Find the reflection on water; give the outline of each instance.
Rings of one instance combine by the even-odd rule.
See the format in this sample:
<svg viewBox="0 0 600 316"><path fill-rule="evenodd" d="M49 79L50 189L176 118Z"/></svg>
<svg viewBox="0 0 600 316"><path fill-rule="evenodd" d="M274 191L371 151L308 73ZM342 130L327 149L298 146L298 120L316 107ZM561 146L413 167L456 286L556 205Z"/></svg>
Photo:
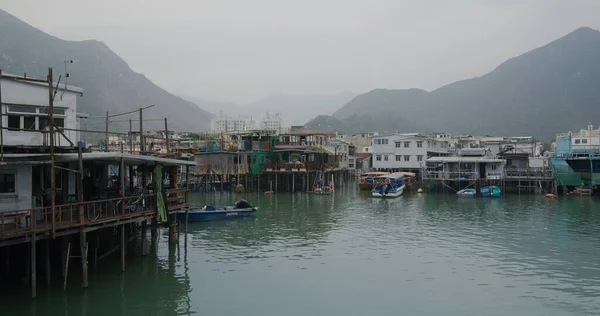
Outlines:
<svg viewBox="0 0 600 316"><path fill-rule="evenodd" d="M200 194L192 197L192 203L202 205L207 202L231 205L241 197L261 208L252 217L219 222L190 224L186 247L183 238L178 245L168 246L164 235L161 240L158 257L130 257L126 274L120 274L118 261L106 262L99 273L91 277L89 290L80 291L77 280L73 279L66 294L58 288L51 291L38 290L40 299L30 301L27 288L8 303L8 314L56 315L171 315L196 313L206 315L473 315L555 315L596 313L600 308L600 264L597 258L600 248L600 202L587 198L563 198L556 200L527 196L509 196L498 199L460 198L450 195L407 194L395 200L371 199L366 192L344 191L329 197L299 194L259 195Z"/></svg>

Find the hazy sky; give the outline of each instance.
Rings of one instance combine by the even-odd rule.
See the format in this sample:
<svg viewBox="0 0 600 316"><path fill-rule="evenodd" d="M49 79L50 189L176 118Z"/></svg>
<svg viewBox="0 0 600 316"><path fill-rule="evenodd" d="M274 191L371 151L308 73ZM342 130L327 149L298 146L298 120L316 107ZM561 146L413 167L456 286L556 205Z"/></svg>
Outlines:
<svg viewBox="0 0 600 316"><path fill-rule="evenodd" d="M600 29L600 0L411 0L306 0L296 1L274 0L173 0L169 1L153 0L0 0L0 7L28 23L50 34L69 40L97 39L104 42L134 69L173 93L215 100L228 100L238 102L252 102L272 92L300 94L347 92L363 93L375 88L422 88L430 90L451 82L484 74L505 60L547 43L582 26Z"/></svg>

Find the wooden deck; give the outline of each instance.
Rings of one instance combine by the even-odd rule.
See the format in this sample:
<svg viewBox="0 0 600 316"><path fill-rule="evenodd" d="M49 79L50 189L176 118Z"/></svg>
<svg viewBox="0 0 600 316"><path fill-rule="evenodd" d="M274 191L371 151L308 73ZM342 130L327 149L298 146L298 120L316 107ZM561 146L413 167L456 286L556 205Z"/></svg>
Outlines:
<svg viewBox="0 0 600 316"><path fill-rule="evenodd" d="M101 200L80 202L55 206L54 213L51 207L44 207L0 213L0 240L22 237L33 233L40 234L47 234L58 231L74 229L86 229L98 226L102 227L111 226L138 218L153 217L156 213L155 207L156 203L156 193ZM188 206L188 189L170 189L165 192L167 196L166 203L168 212L174 212Z"/></svg>

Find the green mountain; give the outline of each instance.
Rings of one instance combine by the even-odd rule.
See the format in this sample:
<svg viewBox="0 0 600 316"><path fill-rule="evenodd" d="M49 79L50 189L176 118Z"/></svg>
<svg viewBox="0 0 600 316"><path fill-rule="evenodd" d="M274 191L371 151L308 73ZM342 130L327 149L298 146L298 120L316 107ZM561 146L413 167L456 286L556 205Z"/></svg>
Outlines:
<svg viewBox="0 0 600 316"><path fill-rule="evenodd" d="M480 77L456 82L430 92L418 89L402 90L391 90L377 89L356 97L333 114L333 118L343 122L347 129L342 132L388 131L413 132L439 132L499 135L532 135L542 139L552 139L556 133L583 128L590 122L600 117L600 32L589 28L581 28L546 45L504 62L492 71ZM307 124L309 128L315 128L324 118L318 117ZM360 122L373 121L375 126L361 127Z"/></svg>
<svg viewBox="0 0 600 316"><path fill-rule="evenodd" d="M209 129L210 119L213 115L194 104L169 93L152 82L143 75L136 73L104 43L95 40L77 41L66 41L47 34L33 27L0 9L0 68L6 73L21 75L25 73L30 77L46 78L48 67L53 67L55 82L62 73L61 83L65 83L65 60L73 60L77 62L68 65L68 84L84 88L84 96L78 99L78 112L87 113L91 116L102 116L108 111L115 114L154 104L156 105L144 113L144 118L168 118L169 128L181 131L200 131ZM146 122L145 129L164 128L164 122ZM92 125L92 118L89 129L104 129L101 125ZM126 124L116 125L112 129L123 129Z"/></svg>

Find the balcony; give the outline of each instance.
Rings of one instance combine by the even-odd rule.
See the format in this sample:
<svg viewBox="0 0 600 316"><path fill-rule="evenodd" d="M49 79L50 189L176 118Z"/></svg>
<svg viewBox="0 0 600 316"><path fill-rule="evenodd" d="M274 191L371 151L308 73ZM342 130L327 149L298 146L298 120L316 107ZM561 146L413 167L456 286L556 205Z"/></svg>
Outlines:
<svg viewBox="0 0 600 316"><path fill-rule="evenodd" d="M55 206L54 215L51 207L41 207L0 213L0 238L24 236L33 233L46 233L51 231L54 223L55 230L59 230L108 224L141 217L155 215L156 209L156 193L108 199L72 203ZM188 206L188 189L166 189L168 212L176 211Z"/></svg>

